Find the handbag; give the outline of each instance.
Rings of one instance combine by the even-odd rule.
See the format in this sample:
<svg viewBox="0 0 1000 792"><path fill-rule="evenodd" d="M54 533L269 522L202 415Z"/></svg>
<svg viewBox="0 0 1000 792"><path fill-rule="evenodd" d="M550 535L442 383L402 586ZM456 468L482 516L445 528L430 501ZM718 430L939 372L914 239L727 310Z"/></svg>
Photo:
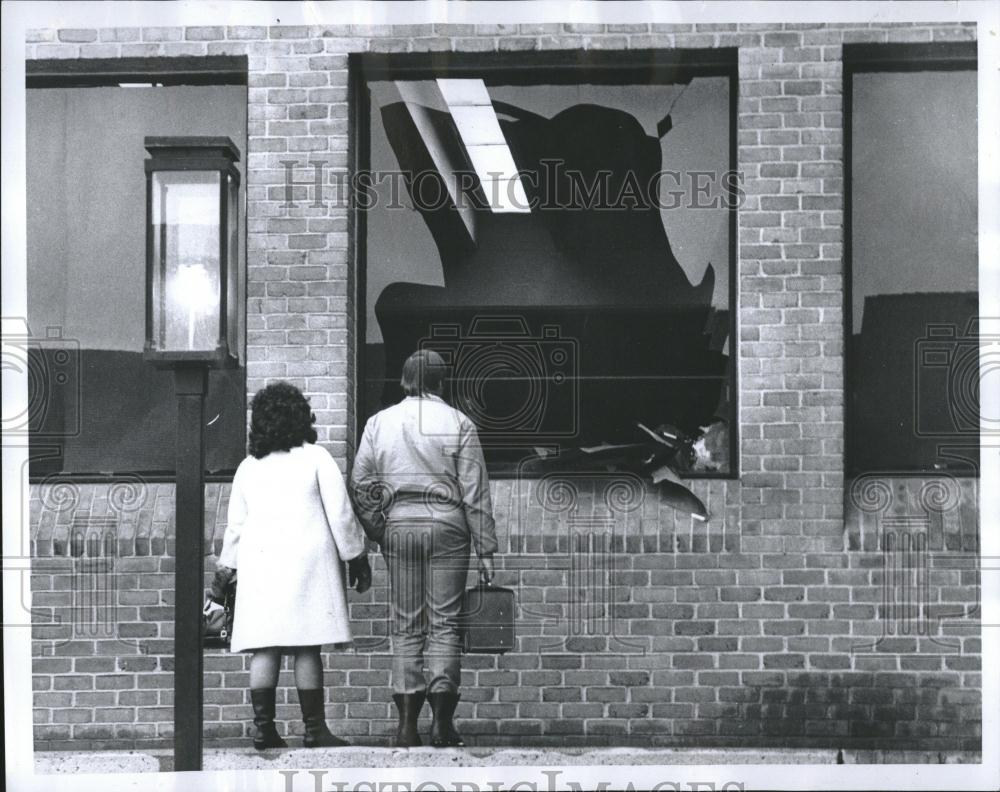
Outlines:
<svg viewBox="0 0 1000 792"><path fill-rule="evenodd" d="M477 586L464 592L459 617L459 630L462 641L462 648L465 653L494 654L502 654L514 648L514 593L511 589L480 582Z"/></svg>
<svg viewBox="0 0 1000 792"><path fill-rule="evenodd" d="M207 598L203 611L202 625L203 629L203 646L207 648L218 648L229 649L235 612L236 582L235 578L225 586L222 603L216 602L212 597Z"/></svg>

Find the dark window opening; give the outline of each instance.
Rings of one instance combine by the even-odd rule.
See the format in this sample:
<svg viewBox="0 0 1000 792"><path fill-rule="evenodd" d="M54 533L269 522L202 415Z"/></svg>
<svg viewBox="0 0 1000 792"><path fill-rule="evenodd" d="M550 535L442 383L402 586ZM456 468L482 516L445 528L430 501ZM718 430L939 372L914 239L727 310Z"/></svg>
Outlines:
<svg viewBox="0 0 1000 792"><path fill-rule="evenodd" d="M874 45L845 47L845 87L847 134L846 275L847 466L849 473L890 472L977 471L979 455L979 338L977 188L977 75L974 45Z"/></svg>
<svg viewBox="0 0 1000 792"><path fill-rule="evenodd" d="M28 305L22 363L28 369L30 406L26 416L33 478L57 474L91 477L127 473L169 477L175 466L176 399L172 372L157 370L143 361L145 286L145 137L152 135L228 135L241 149L240 170L245 173L247 106L244 63L243 85L226 73L219 84L173 84L167 73L150 76L146 73L96 74L60 64L58 74L29 69L27 97L27 275ZM241 347L238 369L211 371L206 406L206 466L208 474L228 475L245 456L246 406L245 352ZM241 277L237 314L244 340L245 292ZM240 208L239 260L244 268L245 211ZM211 83L211 74L182 82Z"/></svg>
<svg viewBox="0 0 1000 792"><path fill-rule="evenodd" d="M419 347L438 349L454 367L448 400L475 420L492 472L511 472L535 450L642 441L637 424L675 426L693 438L705 437L693 475L735 475L735 372L731 356L735 318L735 58L717 51L717 63L656 65L659 53L643 53L632 70L588 54L589 64L511 68L510 62L476 68L458 58L423 68L394 70L390 61L355 60L357 168L373 172L372 205L356 217L363 347L360 351L359 430L369 415L399 400L401 363Z"/></svg>

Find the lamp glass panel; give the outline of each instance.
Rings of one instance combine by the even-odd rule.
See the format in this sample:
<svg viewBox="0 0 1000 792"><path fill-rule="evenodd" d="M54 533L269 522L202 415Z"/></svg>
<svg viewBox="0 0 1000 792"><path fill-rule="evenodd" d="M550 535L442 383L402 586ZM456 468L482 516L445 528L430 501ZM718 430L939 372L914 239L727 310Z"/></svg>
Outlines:
<svg viewBox="0 0 1000 792"><path fill-rule="evenodd" d="M215 351L219 342L220 280L220 221L221 173L217 171L154 171L152 175L152 208L154 276L152 280L154 345L160 351Z"/></svg>

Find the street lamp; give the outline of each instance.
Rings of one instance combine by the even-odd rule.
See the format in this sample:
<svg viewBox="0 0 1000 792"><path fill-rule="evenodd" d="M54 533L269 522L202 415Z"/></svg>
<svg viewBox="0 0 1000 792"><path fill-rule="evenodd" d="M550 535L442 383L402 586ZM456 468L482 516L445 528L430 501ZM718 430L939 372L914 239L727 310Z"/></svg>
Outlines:
<svg viewBox="0 0 1000 792"><path fill-rule="evenodd" d="M145 162L147 185L147 232L146 359L161 368L174 368L194 363L214 367L235 366L238 328L237 303L238 249L237 245L239 172L235 164L239 159L239 151L228 137L147 137L144 145L152 157Z"/></svg>
<svg viewBox="0 0 1000 792"><path fill-rule="evenodd" d="M144 143L151 157L145 161L147 200L145 359L156 367L174 370L178 405L175 504L175 645L174 750L176 771L202 769L203 676L202 612L204 548L204 403L209 369L238 365L238 231L239 151L228 137L146 137Z"/></svg>

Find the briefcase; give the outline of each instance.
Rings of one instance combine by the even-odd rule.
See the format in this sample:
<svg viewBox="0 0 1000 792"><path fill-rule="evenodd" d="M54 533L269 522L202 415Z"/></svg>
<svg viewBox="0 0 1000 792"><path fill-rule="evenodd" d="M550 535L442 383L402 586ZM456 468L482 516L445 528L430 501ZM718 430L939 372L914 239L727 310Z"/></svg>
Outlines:
<svg viewBox="0 0 1000 792"><path fill-rule="evenodd" d="M503 653L514 648L514 591L508 588L481 583L475 587L464 592L459 619L459 626L462 637L463 652L468 653Z"/></svg>

